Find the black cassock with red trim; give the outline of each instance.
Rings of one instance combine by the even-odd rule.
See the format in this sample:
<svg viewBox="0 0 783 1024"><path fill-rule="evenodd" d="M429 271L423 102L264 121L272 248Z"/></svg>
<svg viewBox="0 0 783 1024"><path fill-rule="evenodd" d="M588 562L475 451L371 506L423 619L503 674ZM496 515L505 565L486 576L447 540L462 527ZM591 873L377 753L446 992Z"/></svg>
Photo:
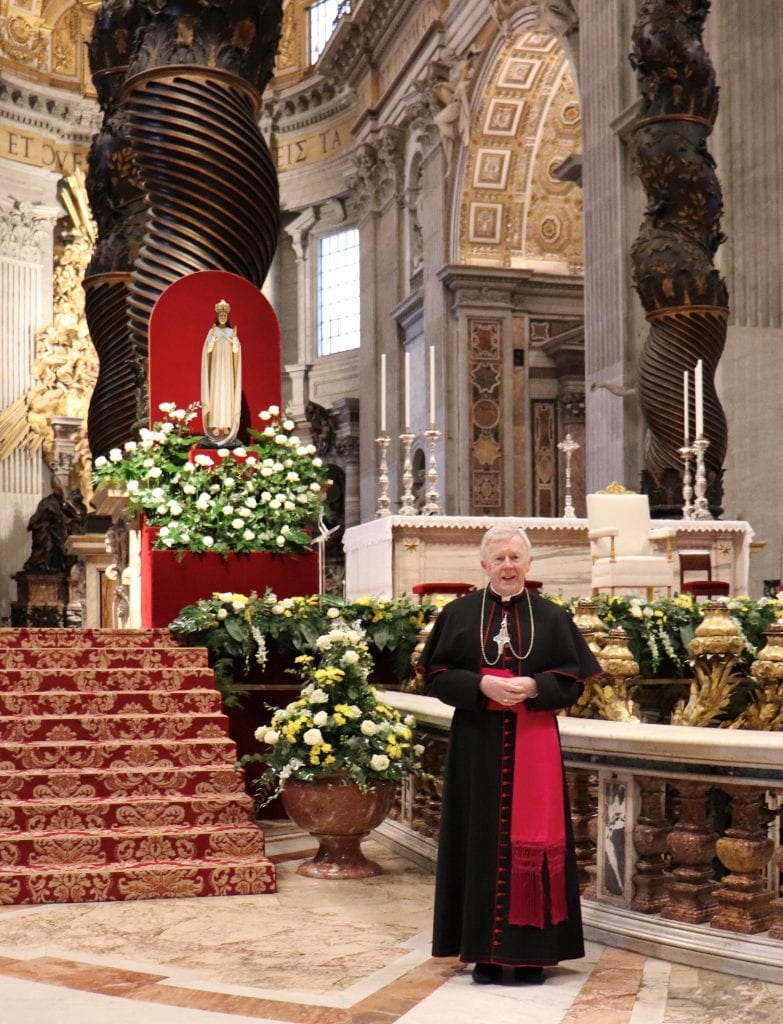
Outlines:
<svg viewBox="0 0 783 1024"><path fill-rule="evenodd" d="M450 602L439 615L418 664L427 692L455 708L444 782L436 883L433 956L458 956L466 962L545 966L584 955L576 864L555 712L578 701L584 680L602 671L570 616L553 602L524 591L504 602L488 588ZM481 671L535 678L539 696L525 701L520 713L491 704L480 690ZM555 856L558 847L565 850L564 904L554 891L563 887L562 854ZM537 924L512 924L512 920L535 920ZM536 875L531 886L529 871L534 862ZM525 880L517 871L519 864L529 873ZM552 807L558 808L556 821L552 823Z"/></svg>

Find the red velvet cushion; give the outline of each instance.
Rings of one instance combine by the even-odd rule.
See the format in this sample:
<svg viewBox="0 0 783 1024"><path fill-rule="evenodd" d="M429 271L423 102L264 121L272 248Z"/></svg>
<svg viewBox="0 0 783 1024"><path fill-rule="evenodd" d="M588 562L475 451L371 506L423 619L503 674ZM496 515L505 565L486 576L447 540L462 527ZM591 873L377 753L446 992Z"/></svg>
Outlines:
<svg viewBox="0 0 783 1024"><path fill-rule="evenodd" d="M423 595L436 593L449 594L454 594L460 596L474 589L473 585L468 583L448 582L442 583L420 583L412 587L412 593L419 595Z"/></svg>
<svg viewBox="0 0 783 1024"><path fill-rule="evenodd" d="M712 596L728 596L730 591L730 586L728 582L722 581L697 580L682 583L682 592L693 595Z"/></svg>

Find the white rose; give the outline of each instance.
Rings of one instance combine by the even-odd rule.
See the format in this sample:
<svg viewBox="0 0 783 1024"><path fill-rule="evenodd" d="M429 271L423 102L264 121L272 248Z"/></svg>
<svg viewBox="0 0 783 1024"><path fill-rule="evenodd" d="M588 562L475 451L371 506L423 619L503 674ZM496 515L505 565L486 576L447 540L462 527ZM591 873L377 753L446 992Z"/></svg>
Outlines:
<svg viewBox="0 0 783 1024"><path fill-rule="evenodd" d="M275 405L268 406L268 412L273 416L279 416L280 412L279 406Z"/></svg>
<svg viewBox="0 0 783 1024"><path fill-rule="evenodd" d="M267 421L271 418L271 414L267 411L266 410L259 413L259 418L265 421Z"/></svg>
<svg viewBox="0 0 783 1024"><path fill-rule="evenodd" d="M285 510L287 510L291 511L295 509L295 503L289 500L284 501L284 506Z"/></svg>
<svg viewBox="0 0 783 1024"><path fill-rule="evenodd" d="M154 498L159 499L163 497L165 493L164 489L161 487L157 487L152 489L150 493Z"/></svg>
<svg viewBox="0 0 783 1024"><path fill-rule="evenodd" d="M242 537L246 541L252 541L255 537L254 532L248 529L243 531Z"/></svg>
<svg viewBox="0 0 783 1024"><path fill-rule="evenodd" d="M300 478L298 473L294 471L288 471L286 478L289 482L297 482Z"/></svg>
<svg viewBox="0 0 783 1024"><path fill-rule="evenodd" d="M272 614L278 615L282 615L284 610L283 605L277 603L272 606L271 610Z"/></svg>
<svg viewBox="0 0 783 1024"><path fill-rule="evenodd" d="M181 514L183 510L181 505L180 505L173 499L169 501L169 511L172 516L177 516Z"/></svg>
<svg viewBox="0 0 783 1024"><path fill-rule="evenodd" d="M371 769L375 771L385 771L389 766L390 762L388 756L381 754L374 754L371 759L370 764Z"/></svg>
<svg viewBox="0 0 783 1024"><path fill-rule="evenodd" d="M219 448L221 449L217 449L217 455L223 458L229 457L230 453L229 449L223 448Z"/></svg>
<svg viewBox="0 0 783 1024"><path fill-rule="evenodd" d="M183 491L185 494L192 495L196 493L196 488L191 484L184 484L183 487Z"/></svg>
<svg viewBox="0 0 783 1024"><path fill-rule="evenodd" d="M134 441L127 441L124 446L125 451L130 452L137 450L137 443Z"/></svg>
<svg viewBox="0 0 783 1024"><path fill-rule="evenodd" d="M367 719L361 723L360 730L362 734L369 737L377 734L378 728L375 723Z"/></svg>
<svg viewBox="0 0 783 1024"><path fill-rule="evenodd" d="M232 603L233 610L239 612L243 610L247 602L244 600L234 600Z"/></svg>
<svg viewBox="0 0 783 1024"><path fill-rule="evenodd" d="M404 724L410 728L415 728L417 723L415 717L411 714L407 714L403 720Z"/></svg>
<svg viewBox="0 0 783 1024"><path fill-rule="evenodd" d="M174 424L170 422L166 422L161 425L161 433L166 434L172 432L174 428Z"/></svg>
<svg viewBox="0 0 783 1024"><path fill-rule="evenodd" d="M203 537L203 545L208 548L211 548L214 544L214 538L208 535Z"/></svg>
<svg viewBox="0 0 783 1024"><path fill-rule="evenodd" d="M327 610L327 617L331 619L337 619L340 615L340 611L336 607L332 607Z"/></svg>
<svg viewBox="0 0 783 1024"><path fill-rule="evenodd" d="M139 482L136 480L128 480L126 483L126 489L132 493L138 490L139 486Z"/></svg>
<svg viewBox="0 0 783 1024"><path fill-rule="evenodd" d="M251 495L245 499L245 504L248 509L254 509L257 507L258 503L255 497Z"/></svg>
<svg viewBox="0 0 783 1024"><path fill-rule="evenodd" d="M283 427L287 430L291 430L295 429L295 422L289 419L285 419L283 422Z"/></svg>
<svg viewBox="0 0 783 1024"><path fill-rule="evenodd" d="M319 493L321 490L321 484L314 482L310 484L310 490L315 493Z"/></svg>
<svg viewBox="0 0 783 1024"><path fill-rule="evenodd" d="M288 597L282 599L281 603L285 609L289 609L293 608L295 603L293 599Z"/></svg>
<svg viewBox="0 0 783 1024"><path fill-rule="evenodd" d="M246 449L240 446L234 449L234 455L240 458L244 458L246 455Z"/></svg>
<svg viewBox="0 0 783 1024"><path fill-rule="evenodd" d="M226 516L232 515L234 512L234 507L230 504L226 504L222 510L222 514Z"/></svg>
<svg viewBox="0 0 783 1024"><path fill-rule="evenodd" d="M148 470L147 476L154 479L160 477L162 474L162 468L154 466Z"/></svg>
<svg viewBox="0 0 783 1024"><path fill-rule="evenodd" d="M217 617L219 620L223 620L228 617L228 612L226 608L220 608L217 613Z"/></svg>
<svg viewBox="0 0 783 1024"><path fill-rule="evenodd" d="M263 736L262 741L269 745L275 745L279 740L279 731L272 729L266 729L265 731L261 730L258 731L263 731Z"/></svg>
<svg viewBox="0 0 783 1024"><path fill-rule="evenodd" d="M313 721L314 725L320 728L326 725L328 721L328 715L326 711L323 710L316 713L313 717Z"/></svg>
<svg viewBox="0 0 783 1024"><path fill-rule="evenodd" d="M158 515L164 515L169 511L166 505L161 504L157 507L156 511Z"/></svg>
<svg viewBox="0 0 783 1024"><path fill-rule="evenodd" d="M353 665L357 663L359 659L358 653L354 650L347 650L344 654L341 660L344 665Z"/></svg>
<svg viewBox="0 0 783 1024"><path fill-rule="evenodd" d="M285 445L288 441L287 435L279 433L275 435L275 442L280 445Z"/></svg>
<svg viewBox="0 0 783 1024"><path fill-rule="evenodd" d="M421 757L424 753L425 747L421 744L416 744L413 748L413 752L417 757Z"/></svg>
<svg viewBox="0 0 783 1024"><path fill-rule="evenodd" d="M123 457L122 449L116 448L112 448L109 453L109 460L114 463L122 461Z"/></svg>
<svg viewBox="0 0 783 1024"><path fill-rule="evenodd" d="M327 703L329 698L326 692L319 688L316 688L309 694L308 699L310 704L320 704Z"/></svg>
<svg viewBox="0 0 783 1024"><path fill-rule="evenodd" d="M320 457L316 457L312 459L312 465L317 468L319 468L323 465L323 461Z"/></svg>
<svg viewBox="0 0 783 1024"><path fill-rule="evenodd" d="M161 536L165 536L169 534L170 530L169 526L165 525L160 528L160 534Z"/></svg>
<svg viewBox="0 0 783 1024"><path fill-rule="evenodd" d="M238 530L244 528L244 520L238 517L231 520L231 525L233 528Z"/></svg>
<svg viewBox="0 0 783 1024"><path fill-rule="evenodd" d="M100 456L95 459L94 464L95 469L100 468L107 465L108 461L105 456Z"/></svg>
<svg viewBox="0 0 783 1024"><path fill-rule="evenodd" d="M211 457L202 453L195 454L194 461L197 465L209 467L214 465L214 461Z"/></svg>
<svg viewBox="0 0 783 1024"><path fill-rule="evenodd" d="M284 547L286 543L286 538L279 534L276 538L276 543L278 547Z"/></svg>
<svg viewBox="0 0 783 1024"><path fill-rule="evenodd" d="M164 413L168 413L174 410L175 406L173 402L161 402L158 407L160 411Z"/></svg>
<svg viewBox="0 0 783 1024"><path fill-rule="evenodd" d="M195 464L188 462L182 466L182 471L185 472L191 473L195 472Z"/></svg>
<svg viewBox="0 0 783 1024"><path fill-rule="evenodd" d="M190 543L190 535L186 532L181 534L181 542L186 545Z"/></svg>
<svg viewBox="0 0 783 1024"><path fill-rule="evenodd" d="M305 744L312 746L322 743L322 735L319 729L315 728L311 728L304 733L302 738Z"/></svg>
<svg viewBox="0 0 783 1024"><path fill-rule="evenodd" d="M222 592L217 595L222 602L227 603L231 601L233 597L233 592Z"/></svg>

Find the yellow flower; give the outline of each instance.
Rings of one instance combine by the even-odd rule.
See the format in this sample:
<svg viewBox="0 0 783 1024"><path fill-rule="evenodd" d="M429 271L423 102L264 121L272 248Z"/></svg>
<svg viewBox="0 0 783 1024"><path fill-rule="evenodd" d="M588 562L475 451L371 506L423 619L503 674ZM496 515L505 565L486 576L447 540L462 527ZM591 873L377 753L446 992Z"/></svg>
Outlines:
<svg viewBox="0 0 783 1024"><path fill-rule="evenodd" d="M397 744L393 744L389 743L386 748L387 754L392 758L396 758L400 757L402 753L402 749Z"/></svg>
<svg viewBox="0 0 783 1024"><path fill-rule="evenodd" d="M296 664L307 665L313 661L313 657L310 655L304 654L298 656L294 659Z"/></svg>
<svg viewBox="0 0 783 1024"><path fill-rule="evenodd" d="M334 717L334 721L335 725L340 726L344 725L346 721L345 716L339 713L335 713L333 717Z"/></svg>
<svg viewBox="0 0 783 1024"><path fill-rule="evenodd" d="M333 755L328 755L324 760L324 765L326 765L334 763L336 759Z"/></svg>

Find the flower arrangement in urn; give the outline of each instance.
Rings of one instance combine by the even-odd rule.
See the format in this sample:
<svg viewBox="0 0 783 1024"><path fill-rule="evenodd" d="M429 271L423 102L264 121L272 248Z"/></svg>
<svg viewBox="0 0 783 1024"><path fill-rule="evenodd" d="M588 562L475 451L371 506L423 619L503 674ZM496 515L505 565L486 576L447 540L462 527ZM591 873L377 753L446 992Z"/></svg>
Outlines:
<svg viewBox="0 0 783 1024"><path fill-rule="evenodd" d="M323 511L327 472L313 445L305 444L293 434L295 424L274 405L258 414L264 426L261 431L250 430L251 443L243 447L198 451L199 438L190 433L190 424L196 416L197 405L184 410L169 402L159 405L165 418L140 431L138 439L95 459L93 486L115 486L127 492L129 513L144 513L150 526L157 527L155 548L199 552L305 551L313 539L304 527L317 522Z"/></svg>
<svg viewBox="0 0 783 1024"><path fill-rule="evenodd" d="M294 660L304 681L298 699L274 711L270 725L257 729L256 738L268 748L261 754L246 755L241 762L261 761L267 766L258 783L271 789L266 802L280 794L287 813L298 825L318 836L320 845L316 856L299 867L301 874L330 878L363 877L379 872L378 866L365 859L360 849L361 840L388 815L397 785L407 773L419 771L423 747L414 743L415 718L401 716L395 709L381 701L375 688L366 683L372 664L362 627L335 617L331 630L315 639L315 653L301 655Z"/></svg>

